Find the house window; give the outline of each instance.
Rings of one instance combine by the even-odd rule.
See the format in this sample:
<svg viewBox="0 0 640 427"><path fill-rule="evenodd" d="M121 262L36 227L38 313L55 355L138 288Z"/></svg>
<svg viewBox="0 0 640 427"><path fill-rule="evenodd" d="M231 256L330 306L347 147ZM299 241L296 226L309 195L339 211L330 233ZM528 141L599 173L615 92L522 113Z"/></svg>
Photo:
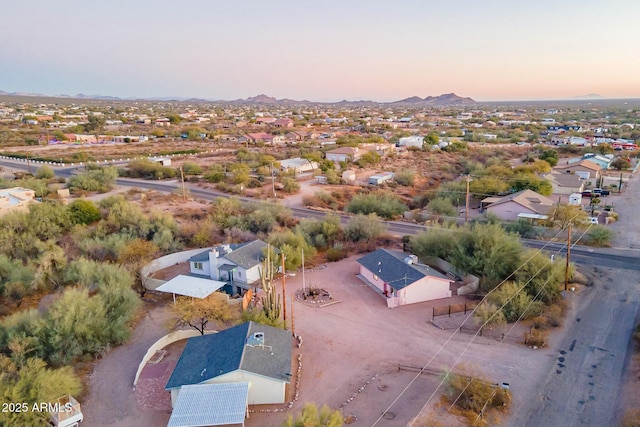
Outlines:
<svg viewBox="0 0 640 427"><path fill-rule="evenodd" d="M241 271L237 271L238 278L241 278L242 276L242 275Z"/></svg>
<svg viewBox="0 0 640 427"><path fill-rule="evenodd" d="M203 270L203 263L201 262L194 262L194 269L201 270Z"/></svg>

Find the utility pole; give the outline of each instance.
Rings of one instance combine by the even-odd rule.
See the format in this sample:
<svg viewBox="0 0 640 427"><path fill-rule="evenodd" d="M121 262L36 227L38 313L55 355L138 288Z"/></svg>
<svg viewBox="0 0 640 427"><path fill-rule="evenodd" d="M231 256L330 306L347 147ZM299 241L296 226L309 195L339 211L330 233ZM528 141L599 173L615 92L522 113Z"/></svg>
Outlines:
<svg viewBox="0 0 640 427"><path fill-rule="evenodd" d="M291 294L291 322L292 334L295 338L295 332L294 313L294 305L295 299L294 301L295 296L293 291Z"/></svg>
<svg viewBox="0 0 640 427"><path fill-rule="evenodd" d="M275 184L275 176L273 168L273 162L271 162L271 166L272 184L272 190L274 199L278 198L277 197L276 195Z"/></svg>
<svg viewBox="0 0 640 427"><path fill-rule="evenodd" d="M302 260L302 284L303 296L307 294L304 293L306 292L305 287L305 277L304 258L304 250L305 249L301 248Z"/></svg>
<svg viewBox="0 0 640 427"><path fill-rule="evenodd" d="M570 257L571 243L572 225L570 222L568 226L567 248L566 264L565 271L565 291L569 290L568 289L569 278L570 266Z"/></svg>
<svg viewBox="0 0 640 427"><path fill-rule="evenodd" d="M470 191L470 175L467 175L466 180L466 187L465 208L465 224L467 224L468 220L469 207Z"/></svg>
<svg viewBox="0 0 640 427"><path fill-rule="evenodd" d="M283 317L285 329L286 329L286 321L287 317L286 312L286 282L285 263L285 259L284 252L281 252L282 272L282 283L283 287L282 291L283 301Z"/></svg>
<svg viewBox="0 0 640 427"><path fill-rule="evenodd" d="M185 187L184 174L182 164L180 167L181 178L182 184L182 188L183 202L186 202L186 191Z"/></svg>

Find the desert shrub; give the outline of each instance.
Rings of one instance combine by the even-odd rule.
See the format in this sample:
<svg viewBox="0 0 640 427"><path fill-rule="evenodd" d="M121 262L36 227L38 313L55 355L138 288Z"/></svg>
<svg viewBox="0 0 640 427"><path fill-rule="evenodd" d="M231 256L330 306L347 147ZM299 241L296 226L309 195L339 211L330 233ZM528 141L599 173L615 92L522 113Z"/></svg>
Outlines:
<svg viewBox="0 0 640 427"><path fill-rule="evenodd" d="M589 244L595 246L600 247L609 246L612 238L613 238L613 232L609 229L603 226L599 226L595 225L597 226L592 226L588 233L587 238Z"/></svg>
<svg viewBox="0 0 640 427"><path fill-rule="evenodd" d="M432 214L452 217L457 215L457 211L456 207L452 204L450 198L438 197L433 199L428 203L427 208Z"/></svg>
<svg viewBox="0 0 640 427"><path fill-rule="evenodd" d="M506 319L504 314L500 307L493 304L485 301L476 308L474 312L474 316L479 324L483 327L489 327L506 324Z"/></svg>
<svg viewBox="0 0 640 427"><path fill-rule="evenodd" d="M559 303L555 303L550 306L546 314L550 325L553 327L557 327L562 325L562 321L564 317L565 308Z"/></svg>
<svg viewBox="0 0 640 427"><path fill-rule="evenodd" d="M225 178L225 173L224 168L220 165L214 165L204 173L204 179L211 183L218 183L222 182Z"/></svg>
<svg viewBox="0 0 640 427"><path fill-rule="evenodd" d="M44 165L37 169L35 177L38 179L48 180L49 179L54 178L55 174L53 170L50 166Z"/></svg>
<svg viewBox="0 0 640 427"><path fill-rule="evenodd" d="M176 170L172 168L163 166L159 163L151 161L147 159L138 159L130 162L125 172L127 177L157 180L176 177L177 173Z"/></svg>
<svg viewBox="0 0 640 427"><path fill-rule="evenodd" d="M489 296L489 301L502 309L502 311L507 322L513 322L540 314L543 304L538 301L533 301L533 298L525 292L522 292L519 286L513 282L506 282L494 290Z"/></svg>
<svg viewBox="0 0 640 427"><path fill-rule="evenodd" d="M96 191L102 193L110 191L112 188L118 175L117 169L111 166L101 168L93 169L81 174L72 176L68 182L68 186L71 192L75 192L80 190L89 191Z"/></svg>
<svg viewBox="0 0 640 427"><path fill-rule="evenodd" d="M399 185L406 186L413 186L415 182L415 176L416 174L414 170L410 169L403 169L395 172L394 179Z"/></svg>
<svg viewBox="0 0 640 427"><path fill-rule="evenodd" d="M505 228L509 232L513 233L517 233L520 237L525 238L530 238L528 239L534 238L539 234L536 230L533 224L527 221L518 220L518 221L508 223Z"/></svg>
<svg viewBox="0 0 640 427"><path fill-rule="evenodd" d="M378 191L377 193L355 195L351 200L346 207L346 210L351 213L367 215L373 213L384 218L391 219L401 214L407 210L407 206L402 203L395 195Z"/></svg>
<svg viewBox="0 0 640 427"><path fill-rule="evenodd" d="M547 340L547 332L535 328L531 328L530 331L524 333L524 344L541 348L546 346Z"/></svg>
<svg viewBox="0 0 640 427"><path fill-rule="evenodd" d="M69 213L70 211L71 221L75 224L90 224L99 220L101 217L100 211L96 205L91 200L83 199L77 199L68 206Z"/></svg>
<svg viewBox="0 0 640 427"><path fill-rule="evenodd" d="M383 234L385 230L385 226L380 221L378 217L375 213L367 215L358 215L350 219L344 230L345 237L352 242L359 242L374 239Z"/></svg>
<svg viewBox="0 0 640 427"><path fill-rule="evenodd" d="M313 403L306 403L303 408L300 414L295 417L290 414L288 419L282 423L282 427L342 427L344 422L342 414L339 410L331 410L326 404L319 408Z"/></svg>
<svg viewBox="0 0 640 427"><path fill-rule="evenodd" d="M463 368L459 374L448 374L446 396L451 402L455 402L455 406L462 411L465 416L471 421L475 420L486 411L493 409L498 409L502 411L509 408L511 401L511 395L508 389L504 389L480 376L474 374L470 374Z"/></svg>
<svg viewBox="0 0 640 427"><path fill-rule="evenodd" d="M532 326L534 329L541 330L547 330L549 327L549 319L547 316L543 315L538 315L540 316L535 316L532 320Z"/></svg>
<svg viewBox="0 0 640 427"><path fill-rule="evenodd" d="M300 185L295 179L287 177L286 177L282 179L282 190L286 193L291 194L296 192L300 189Z"/></svg>
<svg viewBox="0 0 640 427"><path fill-rule="evenodd" d="M347 253L343 245L338 243L328 249L326 254L327 256L327 260L330 262L334 262L339 261L347 257Z"/></svg>
<svg viewBox="0 0 640 427"><path fill-rule="evenodd" d="M199 165L195 163L191 162L184 162L182 166L182 170L184 174L188 176L191 175L201 175L203 172L203 168Z"/></svg>

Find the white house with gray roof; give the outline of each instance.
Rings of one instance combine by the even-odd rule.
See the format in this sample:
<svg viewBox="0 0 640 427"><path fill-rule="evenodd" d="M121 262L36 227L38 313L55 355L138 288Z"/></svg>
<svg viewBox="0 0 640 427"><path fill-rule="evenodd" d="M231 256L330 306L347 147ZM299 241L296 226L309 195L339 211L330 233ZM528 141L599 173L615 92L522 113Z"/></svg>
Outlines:
<svg viewBox="0 0 640 427"><path fill-rule="evenodd" d="M358 277L385 298L389 308L404 305L451 297L451 286L452 280L442 273L426 265L420 263L415 255L410 255L400 251L384 249L379 249L357 260L360 265L360 273Z"/></svg>
<svg viewBox="0 0 640 427"><path fill-rule="evenodd" d="M189 259L191 275L206 278L217 281L223 281L229 283L223 289L231 294L242 294L260 280L260 269L267 244L260 239L240 244L229 244L217 246L195 255Z"/></svg>

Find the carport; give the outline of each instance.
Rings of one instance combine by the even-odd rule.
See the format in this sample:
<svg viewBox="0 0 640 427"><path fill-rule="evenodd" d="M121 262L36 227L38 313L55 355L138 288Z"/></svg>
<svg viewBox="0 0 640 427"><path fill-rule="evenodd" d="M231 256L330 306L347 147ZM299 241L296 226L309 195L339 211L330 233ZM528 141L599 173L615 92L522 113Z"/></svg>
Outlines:
<svg viewBox="0 0 640 427"><path fill-rule="evenodd" d="M155 289L157 291L171 293L173 294L173 300L175 305L175 294L202 299L207 297L222 287L227 283L224 282L207 279L185 275L179 275Z"/></svg>
<svg viewBox="0 0 640 427"><path fill-rule="evenodd" d="M185 385L181 387L170 418L167 427L195 427L218 426L244 426L245 417L248 417L248 383L240 383L201 384L193 385Z"/></svg>

